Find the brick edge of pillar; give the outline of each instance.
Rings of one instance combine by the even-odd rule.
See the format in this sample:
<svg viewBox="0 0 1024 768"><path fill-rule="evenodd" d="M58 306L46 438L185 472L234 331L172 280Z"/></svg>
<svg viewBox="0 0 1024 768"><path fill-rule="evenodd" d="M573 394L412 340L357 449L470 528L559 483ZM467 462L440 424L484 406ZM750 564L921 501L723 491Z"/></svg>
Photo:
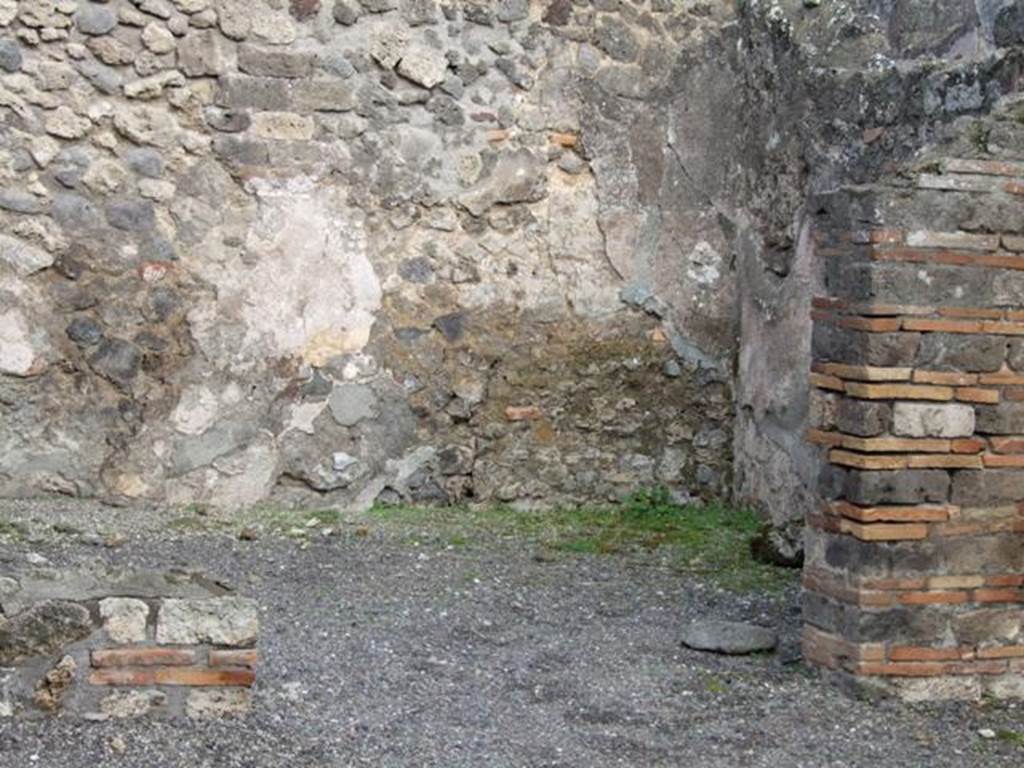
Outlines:
<svg viewBox="0 0 1024 768"><path fill-rule="evenodd" d="M920 173L911 187L856 188L830 195L815 234L816 249L824 270L827 295L813 299L812 423L806 438L820 448L823 461L820 508L808 516L807 555L803 581L803 656L845 686L861 693L895 694L908 700L1024 698L1024 307L1009 307L994 287L1010 271L1024 284L1024 237L1019 230L994 233L901 225L900 213L917 194L927 202L939 194L966 195L1024 211L1024 163L952 158L942 162L940 173ZM972 287L947 293L929 283L922 302L914 290L932 274L952 275L952 284Z"/></svg>

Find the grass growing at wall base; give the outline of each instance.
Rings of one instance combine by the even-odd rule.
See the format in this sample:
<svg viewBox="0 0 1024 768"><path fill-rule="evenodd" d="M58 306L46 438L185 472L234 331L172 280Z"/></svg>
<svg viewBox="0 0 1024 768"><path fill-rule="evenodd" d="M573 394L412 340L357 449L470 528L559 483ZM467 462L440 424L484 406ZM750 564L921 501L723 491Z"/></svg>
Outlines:
<svg viewBox="0 0 1024 768"><path fill-rule="evenodd" d="M762 523L752 510L715 503L681 506L672 503L664 490L639 491L619 506L591 506L541 511L521 511L502 506L431 508L403 506L375 506L369 513L371 519L383 524L412 527L429 536L440 537L453 547L471 546L491 535L516 540L553 552L607 555L654 552L664 555L674 568L738 591L757 589L778 590L796 581L796 571L758 563L750 556L750 542Z"/></svg>
<svg viewBox="0 0 1024 768"><path fill-rule="evenodd" d="M677 571L737 592L758 590L778 591L797 582L799 571L758 563L750 555L750 541L759 531L762 521L751 509L719 503L680 505L673 503L665 490L657 489L637 492L618 505L594 505L525 511L505 505L437 507L377 505L364 514L332 509L298 510L272 506L247 508L225 516L198 508L185 508L182 516L169 521L167 528L181 534L212 532L234 534L251 528L257 535L286 536L306 545L310 539L328 534L366 536L380 530L419 543L430 543L451 548L486 547L496 543L532 549L539 559L579 556L637 556L644 564L668 565Z"/></svg>

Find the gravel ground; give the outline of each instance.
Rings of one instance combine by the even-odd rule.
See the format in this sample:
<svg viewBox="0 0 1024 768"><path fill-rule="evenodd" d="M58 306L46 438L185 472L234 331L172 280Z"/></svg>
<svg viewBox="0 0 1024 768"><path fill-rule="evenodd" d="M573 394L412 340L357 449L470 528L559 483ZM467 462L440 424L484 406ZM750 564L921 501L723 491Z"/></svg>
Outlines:
<svg viewBox="0 0 1024 768"><path fill-rule="evenodd" d="M62 719L0 721L0 767L90 768L105 766L288 766L292 768L351 766L540 767L661 766L843 766L1022 766L1024 745L980 737L979 729L1024 731L1024 708L1008 704L912 706L852 700L794 659L799 617L796 591L737 596L678 574L656 556L544 554L525 543L502 538L458 547L394 528L342 526L333 537L313 531L306 542L270 537L245 542L230 533L169 532L166 512L47 502L0 503L0 521L28 520L30 533L0 540L0 572L33 551L60 567L98 559L121 566L199 568L261 601L264 623L255 710L247 719L197 723L169 721L85 723ZM736 659L692 651L679 646L680 626L698 616L751 621L781 628L784 641L780 653ZM117 547L98 546L98 539L115 533L125 538Z"/></svg>

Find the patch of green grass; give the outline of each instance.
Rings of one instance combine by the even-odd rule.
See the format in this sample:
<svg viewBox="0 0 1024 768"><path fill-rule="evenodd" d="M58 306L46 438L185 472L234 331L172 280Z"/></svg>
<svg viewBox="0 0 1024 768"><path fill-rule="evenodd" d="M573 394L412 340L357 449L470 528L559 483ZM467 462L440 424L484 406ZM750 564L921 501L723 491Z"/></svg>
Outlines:
<svg viewBox="0 0 1024 768"><path fill-rule="evenodd" d="M1001 741L1020 747L1024 747L1024 732L1021 732L1008 729L1000 729L996 731L996 738Z"/></svg>
<svg viewBox="0 0 1024 768"><path fill-rule="evenodd" d="M382 524L413 527L433 533L440 541L459 540L462 547L489 536L523 541L558 552L592 555L663 552L678 571L700 576L723 587L739 591L758 589L778 590L796 580L795 571L754 562L750 554L750 541L757 533L762 522L751 509L712 503L681 506L672 502L667 490L657 489L635 493L619 505L574 507L541 511L522 511L503 506L424 508L405 506L377 506L370 511L370 517Z"/></svg>
<svg viewBox="0 0 1024 768"><path fill-rule="evenodd" d="M613 551L613 544L609 542L604 542L596 538L590 537L582 537L580 538L571 538L562 540L552 545L556 549L566 552L571 552L589 554L607 553Z"/></svg>
<svg viewBox="0 0 1024 768"><path fill-rule="evenodd" d="M28 527L22 523L5 520L0 520L0 537L5 537L15 539L20 539L26 537L29 532Z"/></svg>
<svg viewBox="0 0 1024 768"><path fill-rule="evenodd" d="M342 519L342 513L336 509L313 510L305 513L306 521L313 520L317 520L321 525L330 526L339 524Z"/></svg>
<svg viewBox="0 0 1024 768"><path fill-rule="evenodd" d="M335 509L294 509L272 506L256 506L245 510L236 516L235 523L256 528L264 533L280 535L289 535L292 531L337 526L344 520L344 513Z"/></svg>
<svg viewBox="0 0 1024 768"><path fill-rule="evenodd" d="M186 515L168 521L167 527L178 532L189 533L194 533L214 531L224 529L230 526L230 522L207 516L190 516Z"/></svg>

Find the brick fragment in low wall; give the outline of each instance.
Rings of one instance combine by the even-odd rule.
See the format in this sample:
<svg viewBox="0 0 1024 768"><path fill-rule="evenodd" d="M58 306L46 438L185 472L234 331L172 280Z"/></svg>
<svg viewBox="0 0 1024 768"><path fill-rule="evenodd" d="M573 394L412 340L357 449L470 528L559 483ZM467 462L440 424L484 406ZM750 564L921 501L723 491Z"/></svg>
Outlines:
<svg viewBox="0 0 1024 768"><path fill-rule="evenodd" d="M1024 163L953 158L941 162L938 171L918 174L913 187L862 189L836 196L816 236L829 294L813 300L814 340L811 379L816 391L816 424L806 436L823 451L822 506L808 517L807 565L804 576L805 657L852 680L894 690L907 698L1024 698L1024 196ZM970 195L969 206L994 205L1021 213L1002 222L1005 230L941 228L947 221L926 222L906 213L927 208L937 195Z"/></svg>
<svg viewBox="0 0 1024 768"><path fill-rule="evenodd" d="M228 595L205 595L194 584L167 597L144 590L131 596L99 597L97 588L63 595L46 595L34 603L30 595L0 628L0 683L0 716L59 713L93 720L144 715L204 717L242 714L250 708L250 690L256 676L259 617L255 601ZM117 595L118 586L109 587Z"/></svg>

